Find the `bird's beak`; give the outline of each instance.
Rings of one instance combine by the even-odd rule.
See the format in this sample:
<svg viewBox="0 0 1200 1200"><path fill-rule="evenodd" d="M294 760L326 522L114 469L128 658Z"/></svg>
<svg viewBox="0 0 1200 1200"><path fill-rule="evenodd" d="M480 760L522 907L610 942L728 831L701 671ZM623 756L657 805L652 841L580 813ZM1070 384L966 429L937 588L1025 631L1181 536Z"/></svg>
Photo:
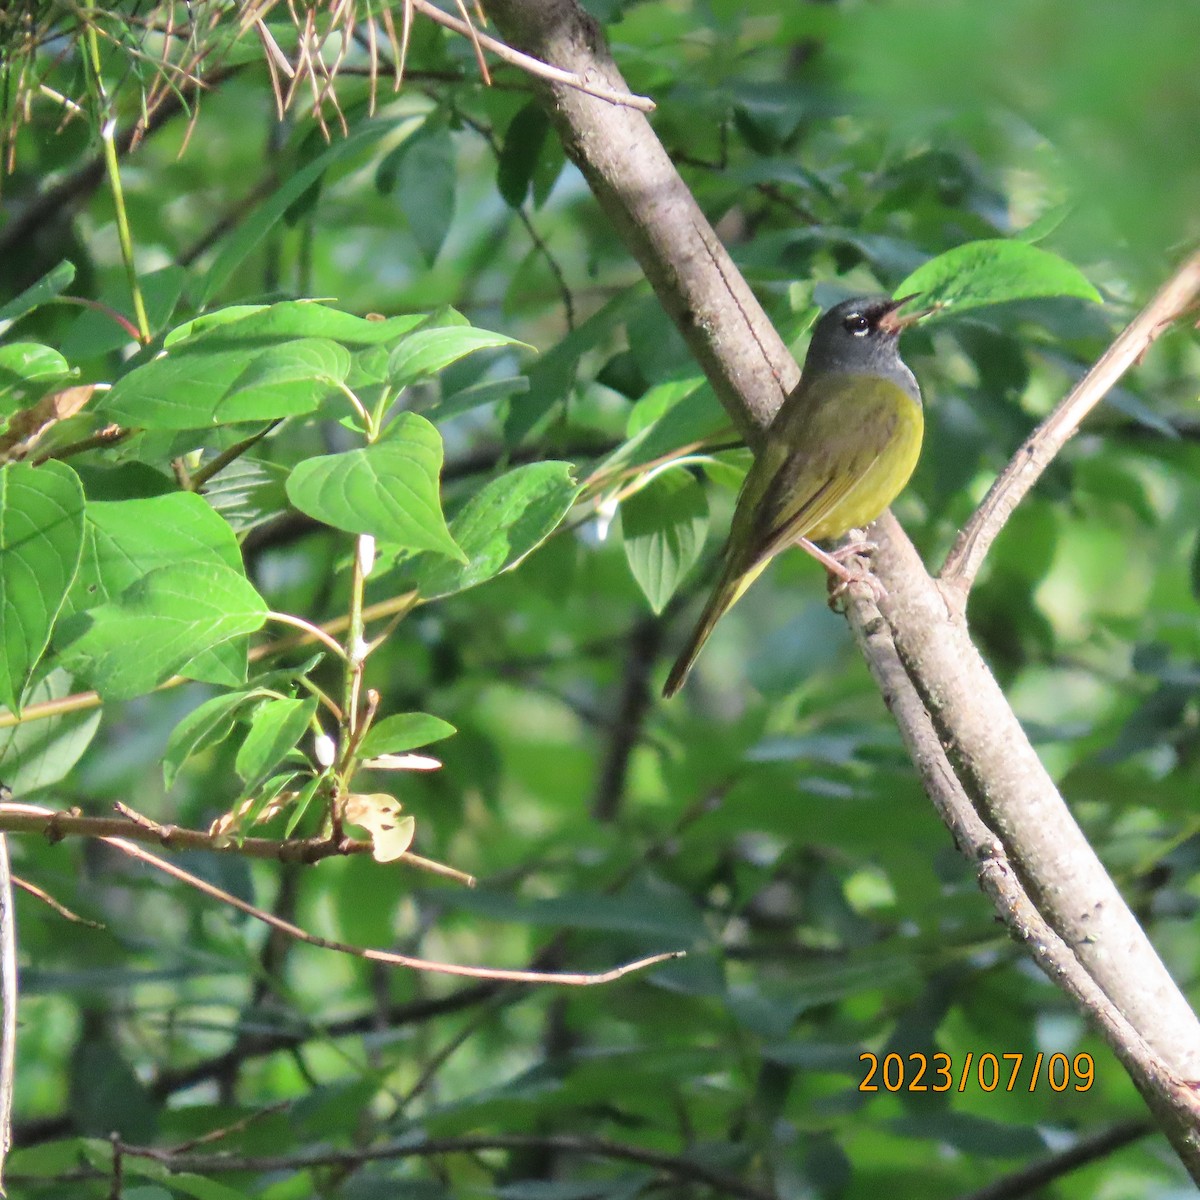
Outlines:
<svg viewBox="0 0 1200 1200"><path fill-rule="evenodd" d="M898 334L904 329L914 324L919 320L930 313L933 309L921 309L908 314L899 315L898 310L911 301L918 298L920 294L910 294L899 299L893 300L887 308L879 322L879 327L889 334Z"/></svg>

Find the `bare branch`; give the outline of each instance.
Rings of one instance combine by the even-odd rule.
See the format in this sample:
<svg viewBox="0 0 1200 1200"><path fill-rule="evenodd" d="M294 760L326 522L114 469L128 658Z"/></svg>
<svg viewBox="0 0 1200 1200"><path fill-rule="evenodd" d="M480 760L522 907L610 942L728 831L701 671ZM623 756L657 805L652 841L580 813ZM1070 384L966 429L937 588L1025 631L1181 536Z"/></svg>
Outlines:
<svg viewBox="0 0 1200 1200"><path fill-rule="evenodd" d="M1017 506L1086 417L1129 368L1139 361L1151 344L1193 305L1200 290L1200 251L1186 260L1048 417L1034 431L1014 455L957 538L940 573L941 583L961 609L990 545Z"/></svg>
<svg viewBox="0 0 1200 1200"><path fill-rule="evenodd" d="M302 942L367 960L426 972L478 979L530 984L549 984L580 987L610 983L628 974L683 956L683 950L649 956L604 972L594 973L559 973L469 966L441 963L387 951L357 947L310 933L209 883L173 864L152 854L124 837L101 837L105 843L202 893Z"/></svg>
<svg viewBox="0 0 1200 1200"><path fill-rule="evenodd" d="M1154 1126L1146 1121L1126 1121L1092 1134L1081 1137L1067 1149L1044 1157L963 1196L958 1200L1017 1200L1030 1196L1075 1170L1106 1157L1154 1132Z"/></svg>
<svg viewBox="0 0 1200 1200"><path fill-rule="evenodd" d="M71 923L80 924L90 928L100 930L105 928L103 924L81 916L65 906L43 889L17 876L12 876L12 885L45 904L61 917Z"/></svg>
<svg viewBox="0 0 1200 1200"><path fill-rule="evenodd" d="M565 1134L495 1134L434 1138L419 1142L407 1140L350 1151L316 1150L289 1156L242 1157L233 1155L178 1154L156 1148L121 1144L122 1153L158 1162L172 1170L206 1175L230 1171L261 1173L278 1172L291 1173L322 1167L356 1168L368 1162L496 1150L542 1150L629 1162L654 1168L670 1178L702 1184L720 1193L746 1200L777 1200L776 1193L707 1166L691 1154L672 1155L604 1138Z"/></svg>
<svg viewBox="0 0 1200 1200"><path fill-rule="evenodd" d="M0 832L39 833L54 842L68 836L100 838L118 837L162 846L172 850L202 850L251 858L311 864L326 858L371 853L373 844L368 840L313 838L274 839L249 837L236 841L228 837L155 822L141 815L136 821L129 817L89 817L76 812L58 812L29 804L3 803L0 807ZM441 863L407 852L396 862L470 886L476 882L472 876Z"/></svg>

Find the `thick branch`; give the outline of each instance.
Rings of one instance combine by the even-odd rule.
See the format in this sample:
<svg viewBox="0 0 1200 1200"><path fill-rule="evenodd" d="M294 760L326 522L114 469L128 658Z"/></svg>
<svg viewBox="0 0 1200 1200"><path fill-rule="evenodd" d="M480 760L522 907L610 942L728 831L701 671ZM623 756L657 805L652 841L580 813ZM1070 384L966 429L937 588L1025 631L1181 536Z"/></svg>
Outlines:
<svg viewBox="0 0 1200 1200"><path fill-rule="evenodd" d="M568 153L586 177L596 197L638 261L731 415L752 444L798 378L797 366L734 265L641 112L599 103L579 91L539 79L534 81ZM488 11L511 44L616 91L629 91L603 45L602 34L592 19L572 0L489 0Z"/></svg>

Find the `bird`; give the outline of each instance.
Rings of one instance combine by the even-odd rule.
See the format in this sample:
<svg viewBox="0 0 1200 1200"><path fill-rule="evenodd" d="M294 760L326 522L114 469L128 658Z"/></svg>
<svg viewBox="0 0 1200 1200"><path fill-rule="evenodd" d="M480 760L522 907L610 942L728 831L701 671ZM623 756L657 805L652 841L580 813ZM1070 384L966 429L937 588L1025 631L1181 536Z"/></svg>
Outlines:
<svg viewBox="0 0 1200 1200"><path fill-rule="evenodd" d="M899 334L927 312L899 315L898 310L917 296L893 299L881 294L846 299L825 312L816 324L799 380L772 420L740 492L717 581L695 627L668 676L663 693L668 699L680 690L696 658L720 618L743 595L775 555L793 543L808 551L844 582L861 577L815 543L834 539L870 523L890 505L907 483L918 461L923 433L923 412L919 384L899 355Z"/></svg>

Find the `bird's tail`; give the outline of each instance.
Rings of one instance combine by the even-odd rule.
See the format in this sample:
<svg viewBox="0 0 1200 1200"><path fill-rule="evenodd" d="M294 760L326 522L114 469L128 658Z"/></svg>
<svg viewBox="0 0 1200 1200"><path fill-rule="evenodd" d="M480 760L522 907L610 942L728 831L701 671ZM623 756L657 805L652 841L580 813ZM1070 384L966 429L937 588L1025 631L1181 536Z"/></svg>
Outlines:
<svg viewBox="0 0 1200 1200"><path fill-rule="evenodd" d="M663 689L664 698L671 698L681 689L700 651L720 619L737 601L757 578L767 564L768 559L764 559L747 570L737 570L732 562L726 567L709 597L704 609L684 648L671 670Z"/></svg>

